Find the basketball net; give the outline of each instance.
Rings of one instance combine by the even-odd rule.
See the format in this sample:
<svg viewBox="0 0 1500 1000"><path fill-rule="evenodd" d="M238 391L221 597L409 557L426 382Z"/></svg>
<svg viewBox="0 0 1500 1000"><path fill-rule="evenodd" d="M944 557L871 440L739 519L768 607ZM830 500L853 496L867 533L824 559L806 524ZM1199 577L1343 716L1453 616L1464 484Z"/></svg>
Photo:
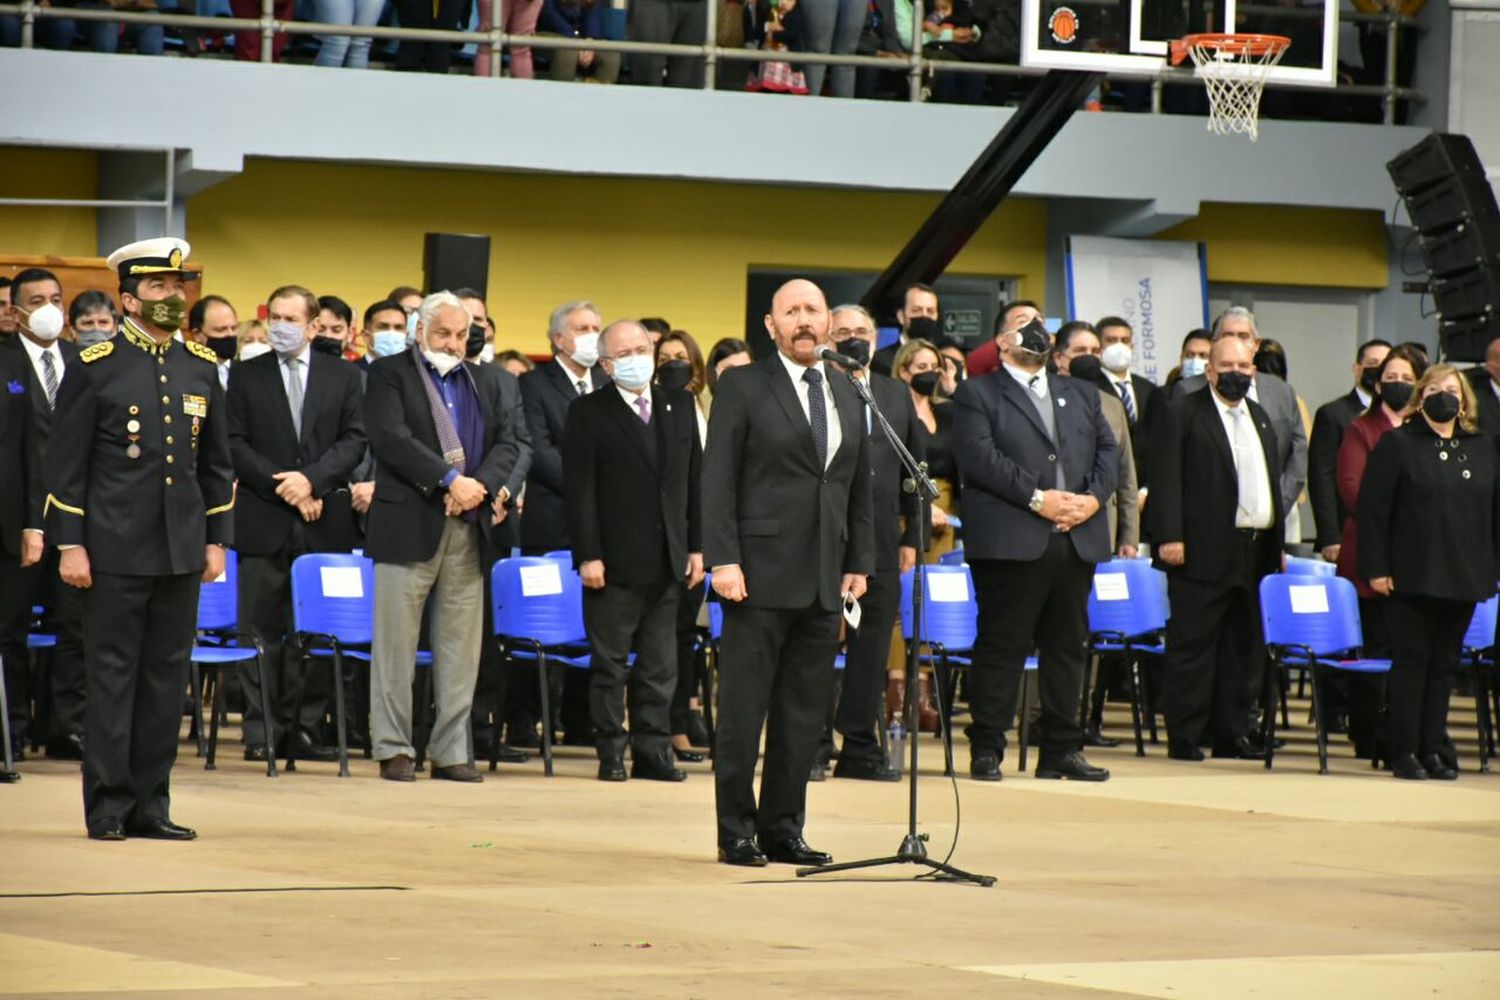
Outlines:
<svg viewBox="0 0 1500 1000"><path fill-rule="evenodd" d="M1290 39L1283 36L1247 34L1194 34L1171 43L1171 60L1175 66L1191 55L1197 77L1204 82L1209 101L1208 129L1220 135L1247 134L1255 142L1258 138L1258 110L1265 82L1271 68L1279 62L1290 44Z"/></svg>

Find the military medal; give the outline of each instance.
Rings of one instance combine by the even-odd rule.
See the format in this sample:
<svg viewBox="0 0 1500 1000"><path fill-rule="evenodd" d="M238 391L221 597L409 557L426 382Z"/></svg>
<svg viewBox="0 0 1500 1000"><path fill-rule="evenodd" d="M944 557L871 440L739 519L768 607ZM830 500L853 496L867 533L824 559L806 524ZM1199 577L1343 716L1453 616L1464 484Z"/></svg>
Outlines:
<svg viewBox="0 0 1500 1000"><path fill-rule="evenodd" d="M141 449L139 445L132 443L127 447L126 452L127 457L131 459L138 459L141 454Z"/></svg>
<svg viewBox="0 0 1500 1000"><path fill-rule="evenodd" d="M131 434L135 434L139 432L140 428L140 421L132 419L127 422L126 427L127 431Z"/></svg>

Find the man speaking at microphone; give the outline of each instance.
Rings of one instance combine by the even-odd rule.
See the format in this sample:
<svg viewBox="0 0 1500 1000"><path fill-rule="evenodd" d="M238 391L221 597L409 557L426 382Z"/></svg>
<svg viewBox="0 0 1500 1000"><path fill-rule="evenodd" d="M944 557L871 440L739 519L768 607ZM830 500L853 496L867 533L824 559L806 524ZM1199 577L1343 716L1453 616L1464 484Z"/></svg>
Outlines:
<svg viewBox="0 0 1500 1000"><path fill-rule="evenodd" d="M852 388L818 357L828 343L830 318L825 295L815 284L798 278L778 288L764 323L778 351L756 363L726 372L716 390L703 474L704 556L724 608L715 775L719 861L730 865L763 866L769 861L802 865L828 864L832 857L809 846L803 838L807 784L829 704L841 609L847 599L861 598L874 563L870 473L862 404ZM762 727L768 729L759 803L753 783Z"/></svg>

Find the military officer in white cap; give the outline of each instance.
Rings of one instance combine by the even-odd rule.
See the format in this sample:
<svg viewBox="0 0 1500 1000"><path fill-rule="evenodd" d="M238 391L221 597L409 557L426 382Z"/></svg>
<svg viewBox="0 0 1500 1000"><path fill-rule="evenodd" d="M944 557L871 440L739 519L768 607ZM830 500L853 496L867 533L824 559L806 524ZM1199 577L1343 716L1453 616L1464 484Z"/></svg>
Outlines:
<svg viewBox="0 0 1500 1000"><path fill-rule="evenodd" d="M129 244L108 257L108 265L118 271L125 322L116 337L84 349L68 369L56 406L58 420L47 456L45 517L48 540L61 549L59 571L64 582L86 589L84 626L87 696L83 782L88 836L98 840L120 840L130 836L174 840L194 839L195 832L172 822L169 811L169 774L175 758L201 581L212 581L224 571L225 547L232 542L234 488L225 413L214 352L174 338L186 315L185 283L198 276L184 268L190 245L177 238L160 238Z"/></svg>

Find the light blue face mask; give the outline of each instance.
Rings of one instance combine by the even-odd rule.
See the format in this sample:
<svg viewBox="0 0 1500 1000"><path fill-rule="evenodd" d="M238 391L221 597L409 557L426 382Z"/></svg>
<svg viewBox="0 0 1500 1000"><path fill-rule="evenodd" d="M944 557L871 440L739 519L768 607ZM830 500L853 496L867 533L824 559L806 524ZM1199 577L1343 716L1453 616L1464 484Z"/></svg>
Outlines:
<svg viewBox="0 0 1500 1000"><path fill-rule="evenodd" d="M399 330L382 330L374 333L372 344L373 353L378 357L387 357L405 351L409 345L408 335L404 332Z"/></svg>
<svg viewBox="0 0 1500 1000"><path fill-rule="evenodd" d="M1183 378L1205 375L1207 367L1207 359L1193 357L1185 359L1182 363L1181 370L1181 374Z"/></svg>
<svg viewBox="0 0 1500 1000"><path fill-rule="evenodd" d="M648 385L654 372L654 360L649 354L639 354L613 359L613 380L627 390L638 390Z"/></svg>
<svg viewBox="0 0 1500 1000"><path fill-rule="evenodd" d="M409 346L416 343L416 331L419 319L419 312L414 310L407 316L406 343Z"/></svg>

